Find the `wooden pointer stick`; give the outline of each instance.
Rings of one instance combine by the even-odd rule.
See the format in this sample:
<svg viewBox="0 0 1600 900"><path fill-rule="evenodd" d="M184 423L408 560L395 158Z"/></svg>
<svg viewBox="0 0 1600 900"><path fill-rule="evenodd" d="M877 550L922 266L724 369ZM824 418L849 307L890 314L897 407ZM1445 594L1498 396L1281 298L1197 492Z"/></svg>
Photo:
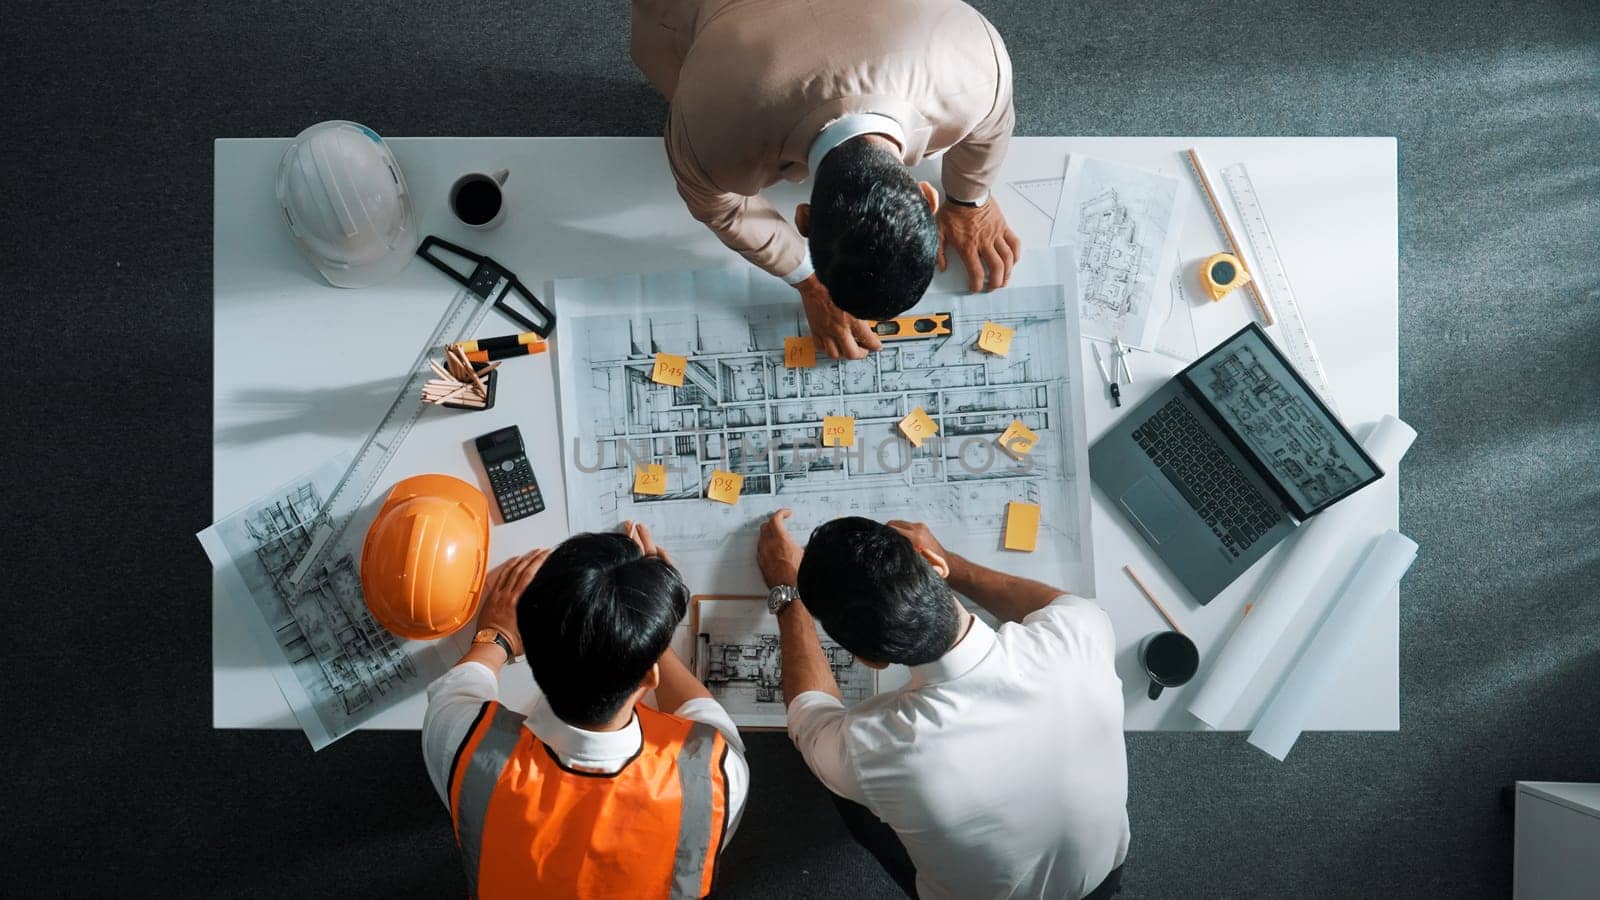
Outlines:
<svg viewBox="0 0 1600 900"><path fill-rule="evenodd" d="M1197 179L1207 198L1216 219L1233 253L1241 262L1246 259L1241 245L1231 229L1218 198L1214 191L1196 150L1192 148L1186 152ZM1266 326L1272 326L1276 323L1271 312L1258 288L1256 279L1252 278L1245 286L1259 310Z"/></svg>
<svg viewBox="0 0 1600 900"><path fill-rule="evenodd" d="M1122 569L1133 581L1146 598L1155 608L1175 632L1183 633L1178 624L1132 569L1126 564Z"/></svg>

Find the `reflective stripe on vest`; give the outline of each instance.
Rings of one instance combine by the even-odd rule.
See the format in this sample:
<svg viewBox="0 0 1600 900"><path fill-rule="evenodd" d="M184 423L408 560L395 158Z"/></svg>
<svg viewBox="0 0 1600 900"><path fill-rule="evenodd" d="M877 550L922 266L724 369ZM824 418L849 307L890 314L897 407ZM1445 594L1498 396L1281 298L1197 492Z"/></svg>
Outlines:
<svg viewBox="0 0 1600 900"><path fill-rule="evenodd" d="M701 887L707 855L710 849L713 794L714 787L710 776L716 733L712 726L697 722L691 729L678 756L677 765L683 798L675 863L672 896L676 898L697 898L702 896Z"/></svg>
<svg viewBox="0 0 1600 900"><path fill-rule="evenodd" d="M635 784L624 794L610 796L638 798L627 802L672 804L658 807L657 825L676 829L676 842L668 856L665 841L674 839L671 830L661 834L655 846L663 853L641 870L608 869L611 878L635 878L649 870L653 887L640 883L634 897L702 898L708 890L729 816L724 758L727 743L712 726L687 721L640 707L641 756L637 756L616 773L589 773L565 768L552 750L524 727L524 718L491 701L462 743L453 778L453 812L471 897L505 894L508 866L526 865L506 856L508 839L517 846L544 847L538 854L552 853L552 845L538 836L540 827L561 828L562 796L571 797L572 777L614 785L617 777ZM632 792L668 759L675 769L679 797L651 800ZM559 878L582 858L587 866L598 864L593 851L564 840L566 861L549 870L536 857L532 871ZM515 811L531 787L554 801L555 820ZM547 882L541 890L575 896L608 889L577 873L578 882L563 889ZM525 824L531 828L526 846L513 834ZM484 860L485 846L491 847L492 859Z"/></svg>
<svg viewBox="0 0 1600 900"><path fill-rule="evenodd" d="M462 776L458 804L458 840L463 854L470 896L476 897L479 892L477 883L484 822L492 795L502 772L520 738L525 717L511 712L497 703L492 703L492 716L476 749L465 763L466 769Z"/></svg>

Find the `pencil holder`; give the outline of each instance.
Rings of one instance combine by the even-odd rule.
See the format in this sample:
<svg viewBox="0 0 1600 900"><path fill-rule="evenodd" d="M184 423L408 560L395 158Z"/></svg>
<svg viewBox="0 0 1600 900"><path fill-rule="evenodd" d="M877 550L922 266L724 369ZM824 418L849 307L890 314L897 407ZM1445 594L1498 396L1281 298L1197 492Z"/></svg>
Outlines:
<svg viewBox="0 0 1600 900"><path fill-rule="evenodd" d="M499 373L498 369L491 371L486 375L481 374L488 364L479 364L474 366L474 371L478 372L484 383L486 390L485 403L480 407L465 404L452 400L437 404L443 407L471 411L480 411L492 409L495 404L497 379Z"/></svg>

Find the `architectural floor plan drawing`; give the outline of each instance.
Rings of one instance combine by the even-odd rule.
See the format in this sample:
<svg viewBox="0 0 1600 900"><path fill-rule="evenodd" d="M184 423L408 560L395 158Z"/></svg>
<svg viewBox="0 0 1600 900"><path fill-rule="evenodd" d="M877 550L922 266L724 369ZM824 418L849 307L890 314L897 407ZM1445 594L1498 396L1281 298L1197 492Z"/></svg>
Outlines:
<svg viewBox="0 0 1600 900"><path fill-rule="evenodd" d="M1075 246L1079 269L1079 302L1084 336L1108 340L1116 337L1133 346L1149 350L1156 344L1173 299L1167 289L1175 256L1184 195L1177 178L1075 154L1069 157L1053 220L1051 243ZM1037 196L1037 183L1026 189Z"/></svg>
<svg viewBox="0 0 1600 900"><path fill-rule="evenodd" d="M786 724L785 706L781 689L782 674L777 621L765 607L765 597L707 597L695 599L695 672L740 728L783 728ZM858 663L853 655L833 641L819 628L818 635L846 706L853 705L877 693L878 687L877 671Z"/></svg>
<svg viewBox="0 0 1600 900"><path fill-rule="evenodd" d="M254 612L246 617L270 663L281 690L315 750L323 748L395 702L422 689L446 669L455 655L438 644L402 641L372 619L364 603L357 565L360 547L337 547L294 588L288 579L312 544L327 493L350 464L348 453L265 496L200 533L199 538L232 602L247 604Z"/></svg>
<svg viewBox="0 0 1600 900"><path fill-rule="evenodd" d="M1009 288L986 295L930 295L911 312L950 312L950 336L893 341L864 360L839 363L820 355L814 368L785 368L783 338L803 333L806 322L797 302L769 302L743 291L707 291L694 306L656 304L654 276L645 276L629 291L578 281L556 283L557 302L611 296L634 294L633 308L612 314L565 313L559 356L570 525L573 531L609 529L622 520L643 520L682 564L699 562L710 582L690 580L692 589L719 592L750 590L756 582L752 547L758 522L778 508L793 508L792 531L801 542L818 523L843 515L922 520L962 553L1087 594L1093 594L1079 341L1068 283ZM1041 551L1019 555L1000 550L1001 530L1007 501L1042 504ZM1040 435L1034 451L1019 461L998 450L996 439L1015 420ZM688 361L682 388L657 384L649 377L657 351L684 355ZM709 502L704 495L713 470L743 475L742 493L736 505ZM985 320L1016 329L1009 356L992 356L974 345ZM920 407L938 426L937 437L915 448L896 428L901 419ZM820 426L825 415L855 419L855 446L823 448ZM660 496L634 493L637 467L663 465L668 483Z"/></svg>

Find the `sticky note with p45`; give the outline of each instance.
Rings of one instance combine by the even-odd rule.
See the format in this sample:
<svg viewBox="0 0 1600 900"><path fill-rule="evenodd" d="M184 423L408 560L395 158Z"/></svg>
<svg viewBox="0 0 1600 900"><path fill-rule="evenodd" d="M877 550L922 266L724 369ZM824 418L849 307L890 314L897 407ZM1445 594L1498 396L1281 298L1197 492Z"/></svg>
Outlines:
<svg viewBox="0 0 1600 900"><path fill-rule="evenodd" d="M714 470L711 474L706 490L706 498L731 505L737 503L742 490L743 475L721 470Z"/></svg>
<svg viewBox="0 0 1600 900"><path fill-rule="evenodd" d="M987 352L1001 356L1008 355L1015 332L1012 328L997 323L986 321L982 326L977 344L978 348Z"/></svg>
<svg viewBox="0 0 1600 900"><path fill-rule="evenodd" d="M687 363L686 357L668 353L657 353L651 376L652 381L660 384L677 387L683 386Z"/></svg>
<svg viewBox="0 0 1600 900"><path fill-rule="evenodd" d="M1004 534L1004 547L1009 550L1032 552L1036 549L1041 510L1038 504L1012 501L1007 504Z"/></svg>
<svg viewBox="0 0 1600 900"><path fill-rule="evenodd" d="M666 490L666 472L663 464L648 464L636 467L636 472L633 490L636 495L655 496L664 495Z"/></svg>
<svg viewBox="0 0 1600 900"><path fill-rule="evenodd" d="M925 411L919 406L912 409L910 413L900 421L898 427L910 442L916 447L920 447L926 439L934 435L938 430L937 425Z"/></svg>

